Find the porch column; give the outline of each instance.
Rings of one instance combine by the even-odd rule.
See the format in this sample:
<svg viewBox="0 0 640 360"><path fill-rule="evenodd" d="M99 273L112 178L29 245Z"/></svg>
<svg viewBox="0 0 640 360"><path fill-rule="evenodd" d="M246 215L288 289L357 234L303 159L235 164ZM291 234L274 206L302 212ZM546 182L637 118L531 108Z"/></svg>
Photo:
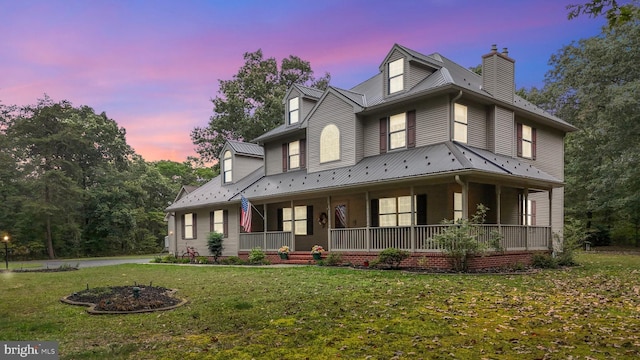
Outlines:
<svg viewBox="0 0 640 360"><path fill-rule="evenodd" d="M523 211L525 215L524 214L525 235L525 250L528 250L529 238L529 209L528 204L529 188L525 188L524 191L524 207L523 205L524 211Z"/></svg>
<svg viewBox="0 0 640 360"><path fill-rule="evenodd" d="M416 217L415 211L414 190L414 186L410 186L411 206L411 229L410 233L411 251L412 253L415 252L415 248L416 248L415 244L416 236L415 231L416 233L415 225L416 225L415 221Z"/></svg>
<svg viewBox="0 0 640 360"><path fill-rule="evenodd" d="M291 251L295 251L295 217L294 204L293 200L290 201L291 215L292 220L291 223Z"/></svg>
<svg viewBox="0 0 640 360"><path fill-rule="evenodd" d="M331 219L333 218L331 210L331 196L327 196L327 226L328 246L328 251L331 251L332 246L331 235L332 221Z"/></svg>
<svg viewBox="0 0 640 360"><path fill-rule="evenodd" d="M455 181L461 186L462 190L462 217L465 219L469 219L468 198L468 183L467 181L463 181L460 176L456 175L455 177Z"/></svg>
<svg viewBox="0 0 640 360"><path fill-rule="evenodd" d="M371 222L370 218L371 212L370 206L369 191L366 191L365 195L366 215L366 234L365 232L366 248L367 252L371 251L370 250L370 230Z"/></svg>
<svg viewBox="0 0 640 360"><path fill-rule="evenodd" d="M553 222L552 208L553 188L550 188L548 192L549 208L549 227L548 236L549 250L554 251L553 240L553 231L552 220Z"/></svg>
<svg viewBox="0 0 640 360"><path fill-rule="evenodd" d="M267 213L266 204L263 204L263 241L265 252L267 249Z"/></svg>
<svg viewBox="0 0 640 360"><path fill-rule="evenodd" d="M497 210L496 216L496 220L498 228L498 233L504 238L501 225L501 185L496 185L496 206Z"/></svg>

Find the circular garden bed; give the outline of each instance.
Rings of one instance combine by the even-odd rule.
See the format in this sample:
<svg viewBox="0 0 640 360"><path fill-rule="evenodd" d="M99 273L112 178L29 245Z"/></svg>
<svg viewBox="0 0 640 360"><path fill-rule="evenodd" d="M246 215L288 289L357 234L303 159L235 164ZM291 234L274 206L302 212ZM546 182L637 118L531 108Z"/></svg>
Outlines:
<svg viewBox="0 0 640 360"><path fill-rule="evenodd" d="M169 289L162 287L137 285L133 286L122 286L100 287L89 289L74 293L61 299L62 302L73 305L89 306L87 311L91 314L126 314L170 310L186 304L187 300L175 297L176 290Z"/></svg>

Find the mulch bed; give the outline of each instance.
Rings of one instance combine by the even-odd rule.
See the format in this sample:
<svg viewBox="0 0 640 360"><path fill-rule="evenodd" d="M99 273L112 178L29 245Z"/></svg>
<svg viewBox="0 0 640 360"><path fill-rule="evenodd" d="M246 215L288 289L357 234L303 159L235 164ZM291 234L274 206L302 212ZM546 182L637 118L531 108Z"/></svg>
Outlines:
<svg viewBox="0 0 640 360"><path fill-rule="evenodd" d="M88 312L92 314L125 314L169 310L183 305L188 301L173 296L176 291L162 287L158 287L138 285L139 286L119 286L95 288L81 291L73 294L61 299L65 304L89 306ZM137 297L134 291L134 287L139 289Z"/></svg>

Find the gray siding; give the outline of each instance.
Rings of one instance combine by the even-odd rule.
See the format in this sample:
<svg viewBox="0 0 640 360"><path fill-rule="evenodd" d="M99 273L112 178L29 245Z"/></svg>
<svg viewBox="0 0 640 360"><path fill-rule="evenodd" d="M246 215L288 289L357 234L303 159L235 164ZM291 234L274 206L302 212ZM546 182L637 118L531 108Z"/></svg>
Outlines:
<svg viewBox="0 0 640 360"><path fill-rule="evenodd" d="M178 256L182 254L186 250L186 246L194 246L201 256L209 256L210 252L207 245L208 236L210 232L210 212L216 210L228 210L228 235L223 241L224 248L223 251L223 256L236 256L238 251L239 227L239 206L230 206L222 208L214 208L198 209L191 212L197 215L196 228L197 238L188 240L182 239L182 215L190 212L177 212L175 224L175 238L177 243L175 248L170 247L170 251L175 251Z"/></svg>
<svg viewBox="0 0 640 360"><path fill-rule="evenodd" d="M301 107L300 112L301 110L300 117L300 121L302 121L311 111L317 102L315 101L307 98L303 98L301 102Z"/></svg>
<svg viewBox="0 0 640 360"><path fill-rule="evenodd" d="M361 118L356 118L355 123L355 162L357 163L364 158L364 127L363 122Z"/></svg>
<svg viewBox="0 0 640 360"><path fill-rule="evenodd" d="M356 138L356 117L353 111L353 107L334 94L329 92L309 120L307 131L308 135L307 146L308 166L309 172L313 172L347 166L356 164L356 146L353 145ZM321 164L320 161L320 135L325 126L329 124L335 124L340 131L340 160Z"/></svg>
<svg viewBox="0 0 640 360"><path fill-rule="evenodd" d="M563 235L564 215L564 188L559 188L553 189L552 198L552 232L559 235L562 240Z"/></svg>
<svg viewBox="0 0 640 360"><path fill-rule="evenodd" d="M264 145L265 155L265 172L267 176L277 174L282 172L282 147L281 143L277 142L278 143L269 143Z"/></svg>
<svg viewBox="0 0 640 360"><path fill-rule="evenodd" d="M364 140L363 148L364 152L364 157L367 157L377 155L380 153L379 126L379 117L368 116L362 120Z"/></svg>
<svg viewBox="0 0 640 360"><path fill-rule="evenodd" d="M415 63L411 63L407 73L408 78L406 82L407 86L407 90L412 88L431 74L432 70L419 65Z"/></svg>
<svg viewBox="0 0 640 360"><path fill-rule="evenodd" d="M514 115L512 111L496 106L494 111L495 117L495 153L515 157L515 145L514 136L515 132L514 125Z"/></svg>
<svg viewBox="0 0 640 360"><path fill-rule="evenodd" d="M495 107L488 107L486 111L487 111L486 123L487 128L486 132L487 139L486 137L487 148L489 151L496 152L495 133L496 133L495 126Z"/></svg>
<svg viewBox="0 0 640 360"><path fill-rule="evenodd" d="M484 149L487 149L487 132L486 111L485 107L477 104L469 103L461 103L467 106L468 134L467 143L472 146Z"/></svg>
<svg viewBox="0 0 640 360"><path fill-rule="evenodd" d="M536 142L537 153L536 160L522 159L524 161L531 164L561 180L564 180L564 133L547 127L542 127L516 116L516 123L521 123L535 128L537 137ZM517 153L516 135L514 135L514 154Z"/></svg>
<svg viewBox="0 0 640 360"><path fill-rule="evenodd" d="M233 174L233 182L237 182L257 169L263 165L263 159L243 156L234 155L233 160L232 170Z"/></svg>
<svg viewBox="0 0 640 360"><path fill-rule="evenodd" d="M512 104L514 99L515 85L514 80L515 68L514 63L496 54L483 58L483 66L482 70L483 84L484 89L498 99L506 102Z"/></svg>
<svg viewBox="0 0 640 360"><path fill-rule="evenodd" d="M519 193L517 189L511 188L503 187L501 193L501 224L517 225L520 223L519 214Z"/></svg>
<svg viewBox="0 0 640 360"><path fill-rule="evenodd" d="M450 103L447 96L441 96L421 103L420 107L416 108L416 146L418 147L440 143L449 140L450 114ZM379 145L379 139L374 142Z"/></svg>
<svg viewBox="0 0 640 360"><path fill-rule="evenodd" d="M536 205L536 221L535 226L549 226L549 205L548 192L539 192L535 193L529 193L529 200L535 201Z"/></svg>

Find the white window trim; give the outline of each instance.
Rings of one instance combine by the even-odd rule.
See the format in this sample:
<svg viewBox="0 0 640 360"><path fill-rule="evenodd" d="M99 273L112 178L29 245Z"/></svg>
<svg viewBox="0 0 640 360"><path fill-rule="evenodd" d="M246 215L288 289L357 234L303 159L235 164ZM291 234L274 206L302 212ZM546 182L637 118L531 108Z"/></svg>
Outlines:
<svg viewBox="0 0 640 360"><path fill-rule="evenodd" d="M233 180L233 175L232 170L233 166L232 161L233 163L231 151L227 150L224 154L223 161L223 179L224 183L231 183Z"/></svg>
<svg viewBox="0 0 640 360"><path fill-rule="evenodd" d="M300 167L300 145L301 145L299 140L298 140L288 143L287 154L288 169L292 170L295 169L299 169ZM297 151L296 153L292 153L292 145L297 143ZM294 156L297 160L297 166L292 166L292 158L294 158Z"/></svg>
<svg viewBox="0 0 640 360"><path fill-rule="evenodd" d="M289 99L288 105L289 109L288 114L288 123L291 124L295 124L299 122L301 120L299 119L300 113L300 99L299 97L296 97ZM295 113L295 121L292 121L293 116Z"/></svg>
<svg viewBox="0 0 640 360"><path fill-rule="evenodd" d="M224 210L214 210L213 219L213 231L218 232L216 233L224 234Z"/></svg>
<svg viewBox="0 0 640 360"><path fill-rule="evenodd" d="M401 149L406 149L408 140L407 137L407 115L408 114L404 113L393 115L389 117L387 126L388 130L388 145L389 151ZM392 130L391 125L392 119L401 117L402 116L404 120L404 127L399 130ZM394 147L392 140L392 135L401 133L405 134L404 135L403 140L404 144L402 146L398 146Z"/></svg>
<svg viewBox="0 0 640 360"><path fill-rule="evenodd" d="M401 58L388 63L388 94L393 94L404 90L404 58ZM392 87L392 84L399 84L400 85Z"/></svg>
<svg viewBox="0 0 640 360"><path fill-rule="evenodd" d="M454 222L458 222L457 221L462 219L463 217L463 198L462 193L456 192L454 193L453 204L453 218Z"/></svg>
<svg viewBox="0 0 640 360"><path fill-rule="evenodd" d="M193 213L186 213L184 216L184 238L185 240L194 239L194 223L193 219L194 215Z"/></svg>

